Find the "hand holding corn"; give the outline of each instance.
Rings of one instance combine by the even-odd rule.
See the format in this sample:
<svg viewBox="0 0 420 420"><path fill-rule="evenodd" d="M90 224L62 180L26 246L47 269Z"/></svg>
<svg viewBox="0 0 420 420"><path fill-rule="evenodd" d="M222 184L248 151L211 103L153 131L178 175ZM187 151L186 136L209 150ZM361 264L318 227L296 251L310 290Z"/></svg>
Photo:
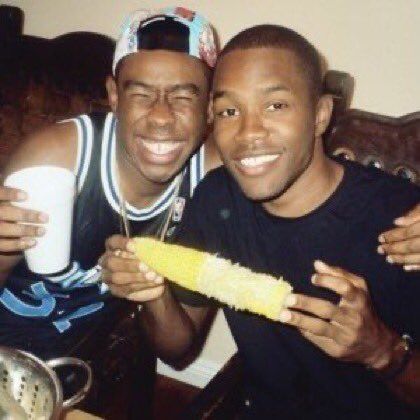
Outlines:
<svg viewBox="0 0 420 420"><path fill-rule="evenodd" d="M180 286L218 300L238 310L247 310L274 320L278 320L279 315L284 306L285 299L292 291L291 285L281 278L277 279L267 274L256 273L220 257L178 245L167 244L151 238L133 238L135 255L157 273Z"/></svg>
<svg viewBox="0 0 420 420"><path fill-rule="evenodd" d="M126 237L122 235L113 235L107 239L105 245L105 253L100 257L99 262L101 269L101 277L98 278L107 285L114 296L127 299L139 303L143 303L155 300L162 296L166 288L162 277L157 275L143 263L137 259L133 253L133 243Z"/></svg>

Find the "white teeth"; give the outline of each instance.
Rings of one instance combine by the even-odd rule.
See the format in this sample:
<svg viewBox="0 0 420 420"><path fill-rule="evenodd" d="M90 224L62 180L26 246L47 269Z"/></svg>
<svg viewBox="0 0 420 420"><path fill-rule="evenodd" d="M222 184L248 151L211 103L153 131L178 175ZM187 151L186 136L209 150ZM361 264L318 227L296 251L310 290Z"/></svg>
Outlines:
<svg viewBox="0 0 420 420"><path fill-rule="evenodd" d="M275 160L278 156L277 154L273 155L265 155L253 157L249 157L241 159L240 161L241 165L248 167L252 167L264 164L265 163L271 162Z"/></svg>
<svg viewBox="0 0 420 420"><path fill-rule="evenodd" d="M143 144L146 148L147 149L154 154L159 155L164 155L172 152L177 149L180 145L178 142L158 142L154 141L142 140Z"/></svg>

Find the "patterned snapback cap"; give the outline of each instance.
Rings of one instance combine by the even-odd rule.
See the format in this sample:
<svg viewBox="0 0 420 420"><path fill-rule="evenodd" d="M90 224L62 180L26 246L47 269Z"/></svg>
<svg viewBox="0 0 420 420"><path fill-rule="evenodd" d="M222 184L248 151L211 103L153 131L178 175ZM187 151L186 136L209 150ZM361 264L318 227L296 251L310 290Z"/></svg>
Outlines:
<svg viewBox="0 0 420 420"><path fill-rule="evenodd" d="M128 16L123 25L117 42L113 60L113 72L114 76L118 64L125 56L143 49L148 50L164 49L179 52L183 52L200 59L210 67L214 67L217 56L217 49L213 30L208 21L197 13L181 7L172 7L157 11L144 9L133 12Z"/></svg>

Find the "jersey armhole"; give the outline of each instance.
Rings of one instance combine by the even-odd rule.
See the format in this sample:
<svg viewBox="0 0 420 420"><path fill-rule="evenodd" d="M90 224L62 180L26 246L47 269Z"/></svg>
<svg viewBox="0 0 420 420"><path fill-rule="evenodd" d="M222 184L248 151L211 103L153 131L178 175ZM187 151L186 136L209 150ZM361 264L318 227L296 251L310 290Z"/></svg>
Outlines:
<svg viewBox="0 0 420 420"><path fill-rule="evenodd" d="M93 143L93 127L91 119L85 114L78 117L61 121L59 123L72 122L76 125L77 133L77 154L75 166L73 172L76 177L77 188L78 194L82 190L87 174L91 158Z"/></svg>

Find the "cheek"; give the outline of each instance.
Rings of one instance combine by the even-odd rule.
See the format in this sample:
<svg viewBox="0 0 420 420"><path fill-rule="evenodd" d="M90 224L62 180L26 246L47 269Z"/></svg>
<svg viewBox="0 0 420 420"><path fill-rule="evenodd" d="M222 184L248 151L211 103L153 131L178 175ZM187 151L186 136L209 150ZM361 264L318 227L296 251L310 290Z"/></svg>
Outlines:
<svg viewBox="0 0 420 420"><path fill-rule="evenodd" d="M187 137L196 140L197 137L201 138L205 134L206 120L206 115L204 114L204 110L195 108L189 108L187 109L179 110L175 112L176 124L178 130L182 130L183 134Z"/></svg>
<svg viewBox="0 0 420 420"><path fill-rule="evenodd" d="M132 102L127 104L127 106L122 109L123 118L129 123L134 123L140 119L143 118L147 115L149 107L144 104L136 103L137 102Z"/></svg>
<svg viewBox="0 0 420 420"><path fill-rule="evenodd" d="M144 106L140 106L139 104L135 104L127 101L123 101L116 114L118 119L118 123L121 131L124 135L124 137L131 137L135 129L144 118L147 113L147 111Z"/></svg>
<svg viewBox="0 0 420 420"><path fill-rule="evenodd" d="M230 122L224 121L219 121L215 120L213 124L213 136L215 143L217 147L221 153L227 153L235 147L235 140L236 126L231 120Z"/></svg>
<svg viewBox="0 0 420 420"><path fill-rule="evenodd" d="M286 120L274 122L272 120L267 126L271 133L271 138L285 146L291 153L304 154L313 147L314 139L314 124L302 117L300 118L291 118Z"/></svg>

